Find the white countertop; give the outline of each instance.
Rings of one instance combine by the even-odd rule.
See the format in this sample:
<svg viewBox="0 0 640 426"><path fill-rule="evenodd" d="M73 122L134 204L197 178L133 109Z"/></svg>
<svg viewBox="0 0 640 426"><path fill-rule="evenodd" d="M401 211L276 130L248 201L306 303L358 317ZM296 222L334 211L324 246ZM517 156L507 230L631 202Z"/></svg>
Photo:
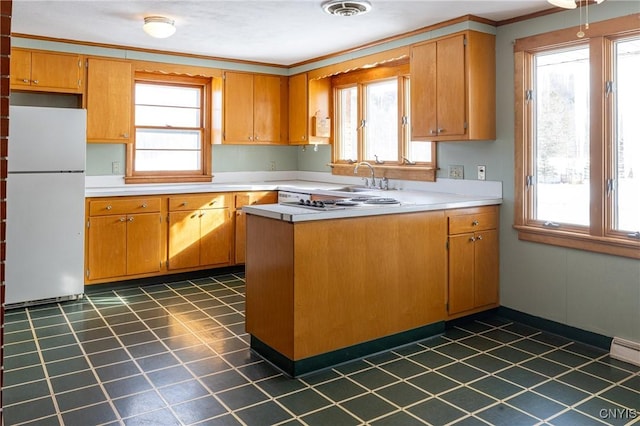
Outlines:
<svg viewBox="0 0 640 426"><path fill-rule="evenodd" d="M502 198L418 191L399 191L395 190L362 192L354 193L326 190L320 190L316 192L325 195L334 195L338 197L355 197L363 195L368 196L385 197L397 199L401 203L389 205L373 205L363 204L353 207L335 207L328 210L315 210L288 204L277 204L245 206L242 210L247 213L289 222L300 222L320 220L407 213L501 204Z"/></svg>
<svg viewBox="0 0 640 426"><path fill-rule="evenodd" d="M329 210L314 210L291 205L277 204L246 206L242 209L248 213L291 222L404 213L501 204L503 199L493 192L489 194L472 187L472 194L463 194L424 189L394 189L386 191L374 190L363 192L345 192L340 189L356 184L352 178L349 182L327 182L301 179L294 176L282 176L286 179L248 182L227 182L194 184L152 184L89 186L85 189L85 197L130 196L159 195L212 192L228 192L276 190L350 198L362 195L397 199L401 203L390 205L360 205L356 207L336 208ZM328 175L307 173L305 177L314 178ZM478 182L466 181L467 186L477 186ZM495 182L489 183L490 187L496 188ZM394 184L399 182L406 184L408 182L394 181ZM443 183L452 187L451 182Z"/></svg>

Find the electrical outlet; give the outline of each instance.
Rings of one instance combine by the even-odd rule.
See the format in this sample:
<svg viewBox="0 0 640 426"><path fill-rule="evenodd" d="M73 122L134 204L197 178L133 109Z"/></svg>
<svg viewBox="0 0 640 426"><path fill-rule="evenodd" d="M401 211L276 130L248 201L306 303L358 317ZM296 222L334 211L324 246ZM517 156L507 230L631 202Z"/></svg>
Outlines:
<svg viewBox="0 0 640 426"><path fill-rule="evenodd" d="M449 165L448 170L448 177L454 179L463 179L464 177L464 167L461 165Z"/></svg>
<svg viewBox="0 0 640 426"><path fill-rule="evenodd" d="M276 161L271 161L270 164L270 169L271 171L275 171L276 169Z"/></svg>
<svg viewBox="0 0 640 426"><path fill-rule="evenodd" d="M486 178L486 166L484 165L478 165L477 168L477 179L480 180L485 180Z"/></svg>
<svg viewBox="0 0 640 426"><path fill-rule="evenodd" d="M117 175L121 173L121 163L117 161L113 161L115 162L112 162L112 174Z"/></svg>

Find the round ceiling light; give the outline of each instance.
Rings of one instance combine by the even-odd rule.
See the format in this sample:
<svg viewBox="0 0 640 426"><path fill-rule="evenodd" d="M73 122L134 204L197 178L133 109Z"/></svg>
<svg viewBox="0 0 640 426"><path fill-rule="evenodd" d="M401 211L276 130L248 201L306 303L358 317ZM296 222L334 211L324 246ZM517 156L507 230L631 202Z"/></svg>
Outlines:
<svg viewBox="0 0 640 426"><path fill-rule="evenodd" d="M144 20L143 30L149 35L155 38L166 38L174 34L176 30L174 20L165 17L157 16L152 16L148 17L145 17Z"/></svg>
<svg viewBox="0 0 640 426"><path fill-rule="evenodd" d="M371 2L364 0L357 0L345 1L331 0L322 4L322 7L325 12L332 15L345 16L352 16L364 14L370 11L372 7Z"/></svg>

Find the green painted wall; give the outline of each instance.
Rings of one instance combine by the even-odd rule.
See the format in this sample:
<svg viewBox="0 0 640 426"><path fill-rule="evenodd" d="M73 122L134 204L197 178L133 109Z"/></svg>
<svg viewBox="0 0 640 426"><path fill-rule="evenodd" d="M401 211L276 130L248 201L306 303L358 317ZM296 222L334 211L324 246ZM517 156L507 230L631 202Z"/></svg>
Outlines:
<svg viewBox="0 0 640 426"><path fill-rule="evenodd" d="M624 258L519 241L516 233L512 228L514 208L514 80L513 40L527 36L578 25L579 11L573 10L499 27L497 33L497 141L479 145L463 144L440 144L440 167L453 161L464 165L487 164L488 179L502 181L504 202L501 209L501 258L501 304L520 311L609 336L618 336L640 342L640 261ZM590 22L640 12L640 1L607 1L599 5L589 6Z"/></svg>

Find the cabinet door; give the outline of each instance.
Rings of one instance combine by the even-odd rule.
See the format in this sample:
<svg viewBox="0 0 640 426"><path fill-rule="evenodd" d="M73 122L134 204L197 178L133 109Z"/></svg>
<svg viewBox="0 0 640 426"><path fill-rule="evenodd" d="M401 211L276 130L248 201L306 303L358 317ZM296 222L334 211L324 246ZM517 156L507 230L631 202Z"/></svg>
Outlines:
<svg viewBox="0 0 640 426"><path fill-rule="evenodd" d="M221 209L210 209L202 210L200 220L201 220L200 261L200 265L210 265L230 263L231 259L232 223L229 208L223 208Z"/></svg>
<svg viewBox="0 0 640 426"><path fill-rule="evenodd" d="M88 63L87 88L87 141L125 143L130 141L133 81L132 66L129 62L105 59L89 58Z"/></svg>
<svg viewBox="0 0 640 426"><path fill-rule="evenodd" d="M278 76L262 75L254 75L254 140L258 143L278 143L281 139L281 78Z"/></svg>
<svg viewBox="0 0 640 426"><path fill-rule="evenodd" d="M122 215L93 217L89 219L87 247L88 258L87 265L89 271L88 279L98 279L122 276L126 275L127 270L126 251L127 239L126 235L127 227L126 216Z"/></svg>
<svg viewBox="0 0 640 426"><path fill-rule="evenodd" d="M47 90L56 89L67 92L81 92L82 61L79 55L60 54L56 53L31 52L31 74L32 86L47 88Z"/></svg>
<svg viewBox="0 0 640 426"><path fill-rule="evenodd" d="M308 116L307 73L302 73L289 78L289 102L288 106L289 114L289 144L308 144Z"/></svg>
<svg viewBox="0 0 640 426"><path fill-rule="evenodd" d="M465 107L466 103L465 88L465 55L464 34L437 41L436 63L437 67L436 77L437 99L437 136L465 135Z"/></svg>
<svg viewBox="0 0 640 426"><path fill-rule="evenodd" d="M224 142L233 143L252 143L254 139L254 131L253 127L254 117L253 95L254 91L252 74L226 72L225 76L224 107L223 111L224 115Z"/></svg>
<svg viewBox="0 0 640 426"><path fill-rule="evenodd" d="M156 272L160 271L161 226L161 217L160 213L148 213L146 214L135 214L127 216L127 274L131 275L138 274Z"/></svg>
<svg viewBox="0 0 640 426"><path fill-rule="evenodd" d="M436 102L437 98L436 81L436 59L437 53L436 42L432 42L411 47L411 73L410 77L411 107L411 133L413 138L433 138L436 134L438 129Z"/></svg>
<svg viewBox="0 0 640 426"><path fill-rule="evenodd" d="M200 265L200 210L192 211L169 212L169 220L168 269L172 270L185 268L196 267Z"/></svg>
<svg viewBox="0 0 640 426"><path fill-rule="evenodd" d="M246 213L240 211L236 211L235 222L235 264L241 264L245 263L246 255Z"/></svg>
<svg viewBox="0 0 640 426"><path fill-rule="evenodd" d="M19 49L11 49L10 66L10 84L12 87L29 86L31 85L31 52Z"/></svg>
<svg viewBox="0 0 640 426"><path fill-rule="evenodd" d="M498 246L498 235L497 230L487 230L489 231L476 232L475 251L474 257L475 271L475 306L478 307L490 304L498 303L499 297L499 291L498 287L499 283Z"/></svg>
<svg viewBox="0 0 640 426"><path fill-rule="evenodd" d="M474 234L461 234L449 237L449 287L448 312L450 315L472 309L474 306Z"/></svg>

